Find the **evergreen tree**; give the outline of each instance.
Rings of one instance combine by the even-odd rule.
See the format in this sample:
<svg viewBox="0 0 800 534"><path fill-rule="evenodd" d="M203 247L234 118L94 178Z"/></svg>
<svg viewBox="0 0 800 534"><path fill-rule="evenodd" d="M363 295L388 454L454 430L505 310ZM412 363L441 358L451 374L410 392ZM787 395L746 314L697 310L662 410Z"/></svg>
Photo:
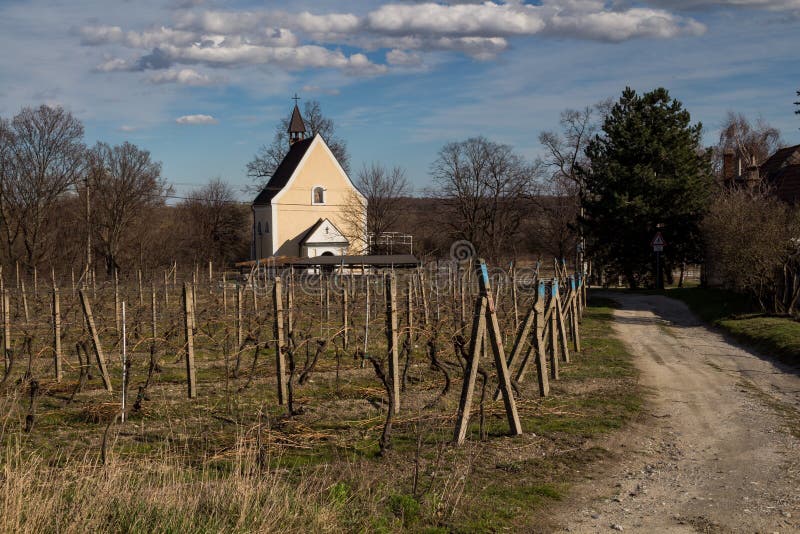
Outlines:
<svg viewBox="0 0 800 534"><path fill-rule="evenodd" d="M654 281L655 261L650 242L657 230L661 230L668 244L662 255L666 274L679 263L699 261L701 248L698 226L707 208L713 185L709 155L701 147L702 124L692 125L690 115L677 100L671 99L667 90L660 88L640 96L630 88L626 88L604 122L602 132L589 143L586 152L591 165L581 170L585 177L586 189L584 203L586 216L583 222L593 258L609 272L623 275L631 288Z"/></svg>

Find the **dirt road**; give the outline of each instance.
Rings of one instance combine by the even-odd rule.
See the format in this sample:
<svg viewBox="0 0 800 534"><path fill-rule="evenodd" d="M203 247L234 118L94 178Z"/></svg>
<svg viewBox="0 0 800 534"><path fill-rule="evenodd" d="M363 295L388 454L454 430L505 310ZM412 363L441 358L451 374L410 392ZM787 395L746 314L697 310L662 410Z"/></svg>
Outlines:
<svg viewBox="0 0 800 534"><path fill-rule="evenodd" d="M616 312L615 330L636 356L642 383L648 391L643 415L628 432L603 445L617 451L619 460L586 474L587 481L579 483L560 515L568 532L772 532L800 532L800 439L791 433L791 425L800 435L800 371L787 369L743 349L700 324L682 303L662 296L608 294L623 307Z"/></svg>

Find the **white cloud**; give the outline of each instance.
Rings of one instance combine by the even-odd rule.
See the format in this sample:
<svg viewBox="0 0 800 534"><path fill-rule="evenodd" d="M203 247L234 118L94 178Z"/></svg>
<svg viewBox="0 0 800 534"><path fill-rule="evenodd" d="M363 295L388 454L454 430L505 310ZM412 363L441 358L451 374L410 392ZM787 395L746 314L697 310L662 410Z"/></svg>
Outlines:
<svg viewBox="0 0 800 534"><path fill-rule="evenodd" d="M129 133L137 131L138 129L137 127L128 125L122 125L116 129L119 131L125 133Z"/></svg>
<svg viewBox="0 0 800 534"><path fill-rule="evenodd" d="M448 5L428 3L410 5L404 4L387 4L368 14L366 18L368 28L374 31L399 34L408 33L447 35L493 36L514 35L532 35L542 30L545 25L538 8L534 6L521 6L513 4L498 4L491 2L480 4L468 4Z"/></svg>
<svg viewBox="0 0 800 534"><path fill-rule="evenodd" d="M117 26L84 26L79 29L78 33L81 37L81 44L88 45L97 45L119 42L124 38L124 33L121 27Z"/></svg>
<svg viewBox="0 0 800 534"><path fill-rule="evenodd" d="M341 93L339 89L333 88L326 88L316 85L307 84L302 87L301 90L302 93L310 93L323 94L333 96L339 95Z"/></svg>
<svg viewBox="0 0 800 534"><path fill-rule="evenodd" d="M201 46L195 45L188 47L165 46L160 49L165 56L176 63L202 63L213 67L232 66L247 64L276 64L289 69L320 68L339 68L355 74L373 74L386 71L386 66L371 63L365 55L358 53L347 56L340 51L314 45L308 45L293 47L267 47L238 43L231 46Z"/></svg>
<svg viewBox="0 0 800 534"><path fill-rule="evenodd" d="M360 25L360 20L358 16L351 14L338 14L316 15L306 11L297 15L289 15L289 19L283 22L287 23L293 21L297 28L303 31L316 34L339 33L350 33L356 31Z"/></svg>
<svg viewBox="0 0 800 534"><path fill-rule="evenodd" d="M422 63L422 59L419 54L407 52L399 49L393 49L386 53L386 60L390 65L403 66L417 66Z"/></svg>
<svg viewBox="0 0 800 534"><path fill-rule="evenodd" d="M700 35L705 32L705 26L697 21L675 16L660 10L641 8L633 8L625 11L615 12L555 13L548 22L548 33L559 35L570 35L581 38L618 42L636 38L672 38L684 35Z"/></svg>
<svg viewBox="0 0 800 534"><path fill-rule="evenodd" d="M211 77L206 74L198 72L193 69L186 68L184 69L175 69L163 71L157 71L148 78L151 83L158 84L176 83L178 84L194 86L203 86L212 85L220 81Z"/></svg>
<svg viewBox="0 0 800 534"><path fill-rule="evenodd" d="M95 68L100 72L173 69L148 78L154 83L176 83L188 85L207 85L213 82L208 75L193 75L191 69L179 68L199 64L212 68L235 68L247 65L275 65L286 70L333 69L356 75L374 75L388 72L387 65L420 65L425 52L448 51L458 52L479 60L490 60L509 48L510 40L536 35L618 42L636 38L670 38L702 34L706 28L697 21L654 8L622 6L623 0L544 0L537 6L517 0L497 1L436 3L430 1L414 3L386 3L361 15L350 13L291 13L279 10L244 11L196 9L179 10L173 13L174 26L161 25L140 31L126 30L119 26L102 25L84 26L79 29L82 44L94 46L118 45L149 52L134 59L107 59ZM385 64L374 63L364 53L386 48ZM344 46L355 50L349 54L340 49ZM742 2L755 2L759 0L738 0Z"/></svg>
<svg viewBox="0 0 800 534"><path fill-rule="evenodd" d="M128 61L120 58L108 58L93 69L98 72L103 72L126 71L131 69L131 66Z"/></svg>
<svg viewBox="0 0 800 534"><path fill-rule="evenodd" d="M800 0L650 0L650 4L662 6L666 8L675 9L700 10L710 8L720 7L725 8L743 8L762 9L774 11L800 11Z"/></svg>
<svg viewBox="0 0 800 534"><path fill-rule="evenodd" d="M191 115L185 115L177 118L175 121L177 124L188 125L203 125L216 124L219 122L213 116L202 114L193 114Z"/></svg>

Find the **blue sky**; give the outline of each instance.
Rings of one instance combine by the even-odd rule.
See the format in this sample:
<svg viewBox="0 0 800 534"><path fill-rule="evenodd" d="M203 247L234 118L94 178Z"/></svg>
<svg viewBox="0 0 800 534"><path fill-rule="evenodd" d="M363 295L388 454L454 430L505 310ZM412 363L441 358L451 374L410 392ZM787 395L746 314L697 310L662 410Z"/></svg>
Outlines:
<svg viewBox="0 0 800 534"><path fill-rule="evenodd" d="M473 2L330 1L256 2L229 0L140 0L136 1L0 0L0 116L11 118L23 105L63 105L84 122L87 143L130 141L150 151L180 194L218 175L239 189L248 183L244 168L260 145L270 142L276 122L291 111L293 93L320 101L326 114L335 120L338 135L347 141L354 170L371 161L403 166L418 190L429 184L428 169L442 144L480 134L510 144L530 159L539 155L538 132L557 128L560 111L618 96L626 85L643 92L664 85L706 128L706 142L712 145L727 111L741 112L752 119L761 118L780 129L787 144L800 143L800 117L794 114L795 91L800 88L800 0L611 0L564 0Z"/></svg>

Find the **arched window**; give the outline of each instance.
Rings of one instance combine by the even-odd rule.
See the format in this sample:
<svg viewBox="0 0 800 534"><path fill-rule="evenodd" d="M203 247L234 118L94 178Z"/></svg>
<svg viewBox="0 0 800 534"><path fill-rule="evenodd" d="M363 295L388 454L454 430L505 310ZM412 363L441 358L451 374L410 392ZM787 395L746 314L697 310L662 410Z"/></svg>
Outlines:
<svg viewBox="0 0 800 534"><path fill-rule="evenodd" d="M264 232L265 234L269 234L269 223L266 221L264 221Z"/></svg>
<svg viewBox="0 0 800 534"><path fill-rule="evenodd" d="M316 205L319 204L325 204L325 189L321 186L315 186L312 191L312 204Z"/></svg>
<svg viewBox="0 0 800 534"><path fill-rule="evenodd" d="M258 227L257 232L258 230L258 235L262 235L262 230L261 221L258 222Z"/></svg>

